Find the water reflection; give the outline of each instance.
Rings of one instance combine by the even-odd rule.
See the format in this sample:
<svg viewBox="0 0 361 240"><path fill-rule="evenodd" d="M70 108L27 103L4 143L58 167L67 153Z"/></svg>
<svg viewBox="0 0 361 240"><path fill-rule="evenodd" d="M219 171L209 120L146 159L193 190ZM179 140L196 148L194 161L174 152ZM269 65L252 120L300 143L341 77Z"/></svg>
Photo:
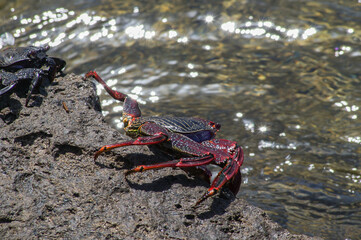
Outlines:
<svg viewBox="0 0 361 240"><path fill-rule="evenodd" d="M246 159L243 169L243 184L240 196L265 209L284 226L295 232L324 236L328 239L356 238L361 235L360 194L361 169L360 162L361 146L360 117L361 95L359 86L361 78L360 7L356 2L334 1L319 2L269 1L244 2L240 1L219 1L200 5L187 1L160 3L152 1L78 1L73 2L65 1L51 1L45 6L35 1L23 1L21 5L8 2L3 5L0 38L0 49L9 45L38 45L49 44L58 56L67 60L67 71L81 74L94 69L107 80L109 86L129 94L141 104L143 115L161 115L198 116L220 122L222 127L219 137L237 141L245 148ZM98 85L97 92L100 96L104 115L115 128L122 128L121 114L123 106L112 99Z"/></svg>
<svg viewBox="0 0 361 240"><path fill-rule="evenodd" d="M26 18L21 15L13 15L11 18L15 24L18 23L19 27L9 33L16 38L23 36L28 36L30 40L34 39L33 44L37 46L47 44L53 47L58 45L67 40L84 40L92 42L107 39L121 39L120 35L124 34L128 37L133 39L162 40L165 36L171 39L176 38L177 43L187 44L189 40L202 40L198 37L203 37L207 38L210 36L204 35L205 36L190 34L187 36L182 36L174 29L170 29L166 33L157 31L151 27L155 23L144 23L137 21L136 17L130 17L133 21L120 27L123 21L119 18L109 18L97 15L93 12L77 12L61 7L54 10L49 10ZM305 39L317 33L316 28L312 27L304 29L289 29L285 26L278 25L269 20L265 21L254 21L254 16L249 16L246 21L230 21L222 22L222 18L216 21L214 16L209 14L196 16L198 19L202 19L216 34L212 40L219 40L223 37L220 30L247 38L254 38L258 37L265 38L269 38L276 41L285 39L290 40ZM168 26L172 25L171 21L166 18L161 18L160 22ZM339 55L351 47L341 47L342 51L337 51ZM54 23L64 22L65 24L56 24L57 29L53 28ZM139 8L135 7L133 13L139 13ZM348 33L353 33L354 29L347 29ZM15 12L15 8L11 8L11 12ZM101 27L92 27L101 25Z"/></svg>

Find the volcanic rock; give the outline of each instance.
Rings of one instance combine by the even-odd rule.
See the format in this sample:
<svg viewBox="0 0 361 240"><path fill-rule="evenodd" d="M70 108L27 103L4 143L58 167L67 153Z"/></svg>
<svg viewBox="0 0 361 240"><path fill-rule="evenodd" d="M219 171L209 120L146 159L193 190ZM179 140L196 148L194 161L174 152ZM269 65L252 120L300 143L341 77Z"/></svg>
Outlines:
<svg viewBox="0 0 361 240"><path fill-rule="evenodd" d="M130 175L126 180L123 172L135 165L167 160L167 156L160 153L150 151L147 146L136 146L120 148L103 154L94 162L94 153L103 145L129 140L127 136L112 128L104 121L93 82L73 74L69 74L64 77L59 77L41 93L32 95L28 107L24 107L26 91L20 92L15 91L0 96L0 239L196 239L312 239L303 235L293 235L271 220L264 211L251 205L242 199L233 198L227 191L203 202L198 208L192 208L196 201L207 189L208 184L201 179L190 177L180 169L163 169Z"/></svg>

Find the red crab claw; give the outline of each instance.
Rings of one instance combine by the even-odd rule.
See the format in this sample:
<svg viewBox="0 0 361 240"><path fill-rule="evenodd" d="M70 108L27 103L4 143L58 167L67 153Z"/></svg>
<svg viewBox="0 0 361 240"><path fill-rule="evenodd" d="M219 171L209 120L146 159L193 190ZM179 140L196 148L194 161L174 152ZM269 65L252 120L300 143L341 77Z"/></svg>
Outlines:
<svg viewBox="0 0 361 240"><path fill-rule="evenodd" d="M139 117L141 116L141 112L139 108L138 103L133 99L122 93L111 89L98 74L94 71L90 71L84 76L87 78L93 77L97 82L101 84L106 91L115 99L119 101L124 102L123 109L123 117L128 116L132 118L135 117Z"/></svg>
<svg viewBox="0 0 361 240"><path fill-rule="evenodd" d="M224 168L220 171L212 183L211 187L208 190L196 203L195 206L199 205L202 202L208 198L216 194L223 186L223 185L229 181L230 185L230 189L235 196L238 193L241 182L241 178L240 167L242 166L244 158L243 151L241 147L235 148L235 152L232 158L228 160L228 162Z"/></svg>
<svg viewBox="0 0 361 240"><path fill-rule="evenodd" d="M120 101L124 101L127 96L127 95L113 90L109 87L99 75L94 71L90 71L84 76L87 78L93 77L97 82L101 84L108 93L114 98Z"/></svg>

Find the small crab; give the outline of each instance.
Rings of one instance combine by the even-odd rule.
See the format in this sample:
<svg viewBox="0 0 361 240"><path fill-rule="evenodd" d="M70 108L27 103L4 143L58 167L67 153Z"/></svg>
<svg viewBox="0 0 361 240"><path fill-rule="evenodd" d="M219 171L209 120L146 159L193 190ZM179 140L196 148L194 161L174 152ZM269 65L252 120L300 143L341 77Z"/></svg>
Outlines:
<svg viewBox="0 0 361 240"><path fill-rule="evenodd" d="M123 109L123 121L126 134L134 139L129 141L103 146L95 154L95 160L103 152L120 147L134 145L155 145L168 152L182 157L178 159L156 164L138 166L126 172L126 175L137 172L142 172L146 170L163 168L168 167L178 167L185 169L191 167L195 167L201 170L211 178L211 173L205 165L212 164L219 165L222 169L212 182L210 187L206 193L195 203L197 205L209 197L215 194L227 183L231 191L236 195L239 190L241 182L241 177L240 168L244 160L243 149L235 142L224 139L214 139L216 133L220 128L220 124L199 118L185 117L159 117L155 116L147 117L141 117L141 113L137 102L125 94L119 92L111 89L99 76L95 71L91 71L86 74L86 78L92 77L103 86L108 93L115 99L124 102Z"/></svg>
<svg viewBox="0 0 361 240"><path fill-rule="evenodd" d="M54 57L50 57L45 53L49 50L49 46L40 47L31 46L27 47L10 47L0 51L0 85L5 86L0 91L0 96L11 89L17 84L22 81L31 79L31 82L26 100L25 106L27 106L31 95L35 87L39 86L44 78L48 78L50 82L54 79L56 73L61 71L65 67L66 63L64 60ZM41 69L44 65L48 66L48 70Z"/></svg>

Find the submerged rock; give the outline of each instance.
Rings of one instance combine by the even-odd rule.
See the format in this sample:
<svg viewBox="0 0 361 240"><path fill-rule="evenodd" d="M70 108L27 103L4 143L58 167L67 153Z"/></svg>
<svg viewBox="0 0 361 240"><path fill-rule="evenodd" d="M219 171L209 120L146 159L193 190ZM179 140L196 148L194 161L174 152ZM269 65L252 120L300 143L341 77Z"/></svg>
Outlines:
<svg viewBox="0 0 361 240"><path fill-rule="evenodd" d="M73 74L57 79L47 88L47 96L40 94L32 96L28 108L24 107L25 95L14 92L0 97L0 239L64 238L69 239L102 239L106 238L127 239L140 238L149 239L168 238L185 239L311 239L303 235L293 235L275 223L260 209L249 204L245 200L232 198L223 193L205 201L197 210L192 208L196 201L207 189L207 184L201 180L189 177L181 169L164 169L131 175L127 181L124 177L124 171L132 166L167 159L164 155L151 152L148 147L135 146L122 148L103 154L94 162L93 155L102 145L119 142L129 138L112 128L104 122L93 83ZM69 110L63 107L64 102Z"/></svg>

